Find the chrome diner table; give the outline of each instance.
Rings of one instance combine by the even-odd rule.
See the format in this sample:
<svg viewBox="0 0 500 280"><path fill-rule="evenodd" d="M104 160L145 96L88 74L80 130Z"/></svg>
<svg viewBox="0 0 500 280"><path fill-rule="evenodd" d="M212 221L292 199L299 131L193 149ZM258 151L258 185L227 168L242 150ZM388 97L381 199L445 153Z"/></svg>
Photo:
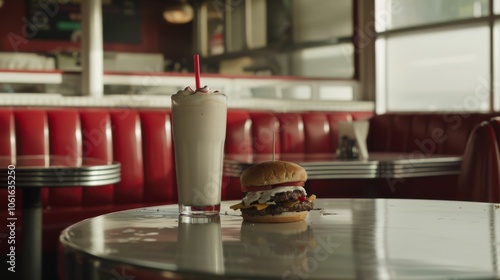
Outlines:
<svg viewBox="0 0 500 280"><path fill-rule="evenodd" d="M432 155L426 155L419 153L371 152L367 159L338 159L335 154L281 154L276 156L276 159L285 160L295 162L302 166L307 171L309 179L365 179L388 178L403 178L427 176L453 175L459 174L462 161L461 156L436 154ZM251 155L235 154L226 154L224 161L224 175L232 177L239 177L243 170L256 163L264 161L272 160L272 155L268 154Z"/></svg>
<svg viewBox="0 0 500 280"><path fill-rule="evenodd" d="M497 248L500 243L500 205L484 203L454 201L379 199L318 199L314 208L303 222L279 224L256 224L244 222L238 212L228 208L237 201L223 201L221 214L212 217L194 216L179 216L177 204L129 210L107 214L82 221L65 229L60 236L61 252L60 265L66 279L312 279L491 279L500 277L499 267L500 257Z"/></svg>
<svg viewBox="0 0 500 280"><path fill-rule="evenodd" d="M77 186L88 187L105 185L119 182L121 177L119 163L106 161L93 158L51 155L27 155L12 158L5 156L0 157L0 163L2 171L8 179L8 184L3 186L9 190L22 189L23 196L22 207L23 211L22 220L23 235L22 240L23 246L20 274L21 279L28 279L32 280L41 279L42 263L42 209L41 188L47 187L52 188L73 187ZM15 209L9 206L7 222L16 224L17 220Z"/></svg>

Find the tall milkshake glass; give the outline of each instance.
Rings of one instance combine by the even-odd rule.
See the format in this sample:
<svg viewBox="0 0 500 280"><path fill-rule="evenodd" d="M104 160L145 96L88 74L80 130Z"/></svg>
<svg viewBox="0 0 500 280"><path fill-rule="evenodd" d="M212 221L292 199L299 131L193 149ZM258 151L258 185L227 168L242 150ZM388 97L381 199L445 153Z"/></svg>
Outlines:
<svg viewBox="0 0 500 280"><path fill-rule="evenodd" d="M227 105L227 97L223 94L216 91L212 92L206 87L193 91L189 87L172 96L173 129L179 209L180 213L188 215L202 214L207 215L218 214L220 210L224 145L226 131Z"/></svg>

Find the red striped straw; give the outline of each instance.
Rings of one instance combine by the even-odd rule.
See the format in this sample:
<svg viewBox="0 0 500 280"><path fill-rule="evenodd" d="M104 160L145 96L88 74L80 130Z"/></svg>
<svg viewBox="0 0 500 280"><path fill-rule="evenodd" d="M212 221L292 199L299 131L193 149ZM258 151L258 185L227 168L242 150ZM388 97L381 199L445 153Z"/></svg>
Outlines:
<svg viewBox="0 0 500 280"><path fill-rule="evenodd" d="M200 88L201 88L200 83L200 77L199 60L199 56L200 55L196 54L194 56L194 68L195 74L196 90Z"/></svg>

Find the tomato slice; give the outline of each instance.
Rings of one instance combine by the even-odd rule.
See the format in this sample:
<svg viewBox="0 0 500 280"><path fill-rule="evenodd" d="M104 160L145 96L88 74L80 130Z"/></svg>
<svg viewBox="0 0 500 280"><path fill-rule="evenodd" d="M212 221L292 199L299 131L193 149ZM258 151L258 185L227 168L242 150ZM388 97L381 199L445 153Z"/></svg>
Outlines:
<svg viewBox="0 0 500 280"><path fill-rule="evenodd" d="M273 185L253 186L241 186L241 190L244 192L257 191L263 191L268 190L279 187L286 186L304 186L305 182L289 182L285 183L282 183Z"/></svg>

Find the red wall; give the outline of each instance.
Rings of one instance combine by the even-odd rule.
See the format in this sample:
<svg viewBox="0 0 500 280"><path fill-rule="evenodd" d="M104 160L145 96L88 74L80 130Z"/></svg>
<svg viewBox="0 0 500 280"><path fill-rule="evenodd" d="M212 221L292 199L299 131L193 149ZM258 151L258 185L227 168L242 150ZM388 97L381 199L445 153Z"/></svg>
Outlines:
<svg viewBox="0 0 500 280"><path fill-rule="evenodd" d="M32 52L74 51L79 49L79 44L66 41L55 41L28 39L23 37L23 29L26 23L26 5L24 0L5 0L4 6L0 8L0 51L11 52L11 51ZM160 45L160 26L164 23L161 15L163 10L164 1L160 0L141 0L140 3L142 22L141 27L142 39L140 44L104 44L105 51L136 52L141 52L145 53L154 52L162 52Z"/></svg>

